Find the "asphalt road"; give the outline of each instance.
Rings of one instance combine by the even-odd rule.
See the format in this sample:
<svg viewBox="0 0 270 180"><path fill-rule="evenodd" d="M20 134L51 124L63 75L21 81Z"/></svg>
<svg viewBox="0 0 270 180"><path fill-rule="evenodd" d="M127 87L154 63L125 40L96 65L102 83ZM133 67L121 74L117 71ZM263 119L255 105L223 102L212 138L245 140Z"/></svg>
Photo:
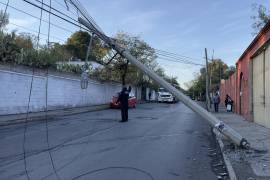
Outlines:
<svg viewBox="0 0 270 180"><path fill-rule="evenodd" d="M126 123L119 123L120 117L120 110L107 110L54 118L49 120L46 127L46 121L42 121L31 123L27 123L26 130L24 124L0 127L0 179L14 180L26 180L28 175L30 180L67 180L71 179L100 180L190 180L216 180L218 173L224 172L224 168L221 161L219 153L216 149L216 145L210 132L210 128L205 121L181 103L175 104L148 104L138 105L136 109L130 109L130 121ZM26 141L23 149L24 131Z"/></svg>

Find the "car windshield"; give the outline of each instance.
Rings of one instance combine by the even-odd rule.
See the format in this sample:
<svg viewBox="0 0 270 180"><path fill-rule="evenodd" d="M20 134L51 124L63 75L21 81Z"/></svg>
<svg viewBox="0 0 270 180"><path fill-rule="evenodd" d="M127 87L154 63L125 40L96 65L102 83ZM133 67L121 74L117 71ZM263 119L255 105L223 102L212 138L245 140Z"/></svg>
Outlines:
<svg viewBox="0 0 270 180"><path fill-rule="evenodd" d="M159 92L168 92L163 88L159 88Z"/></svg>

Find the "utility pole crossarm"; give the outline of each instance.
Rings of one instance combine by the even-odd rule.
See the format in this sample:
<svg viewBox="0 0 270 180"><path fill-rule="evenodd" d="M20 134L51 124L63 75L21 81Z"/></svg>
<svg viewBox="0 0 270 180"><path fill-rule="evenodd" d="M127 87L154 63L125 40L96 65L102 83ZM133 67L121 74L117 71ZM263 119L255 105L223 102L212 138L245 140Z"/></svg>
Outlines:
<svg viewBox="0 0 270 180"><path fill-rule="evenodd" d="M156 74L153 70L150 69L139 61L133 56L130 54L129 50L126 49L122 47L114 40L106 36L102 35L101 34L100 38L115 50L122 56L128 60L128 61L134 65L144 73L150 77L155 81L174 95L180 100L187 106L204 118L204 119L208 121L211 126L215 128L237 145L242 147L246 147L250 146L246 139L244 139L241 135L218 119L213 115L207 111L205 109L178 90L162 78ZM79 22L89 29L91 29L92 25L88 22L81 18L79 18ZM99 36L98 33L97 36Z"/></svg>

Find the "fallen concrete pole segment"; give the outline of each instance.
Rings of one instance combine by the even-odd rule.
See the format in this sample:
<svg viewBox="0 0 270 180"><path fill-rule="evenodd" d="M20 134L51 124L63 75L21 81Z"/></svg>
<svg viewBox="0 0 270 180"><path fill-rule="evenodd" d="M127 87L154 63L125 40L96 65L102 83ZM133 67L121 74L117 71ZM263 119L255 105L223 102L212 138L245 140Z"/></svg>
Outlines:
<svg viewBox="0 0 270 180"><path fill-rule="evenodd" d="M143 64L130 54L130 52L126 49L120 46L117 42L101 33L98 33L97 36L107 43L122 56L138 68L145 74L147 75L155 81L160 85L166 89L179 99L182 102L187 106L197 113L206 120L208 121L211 126L215 128L234 143L235 144L241 147L245 148L249 148L249 144L245 138L244 138L238 133L233 129L219 120L213 115L207 111L205 109L178 90L162 78L159 76L153 71ZM89 29L89 30L93 29L93 25L81 18L79 18L79 22Z"/></svg>

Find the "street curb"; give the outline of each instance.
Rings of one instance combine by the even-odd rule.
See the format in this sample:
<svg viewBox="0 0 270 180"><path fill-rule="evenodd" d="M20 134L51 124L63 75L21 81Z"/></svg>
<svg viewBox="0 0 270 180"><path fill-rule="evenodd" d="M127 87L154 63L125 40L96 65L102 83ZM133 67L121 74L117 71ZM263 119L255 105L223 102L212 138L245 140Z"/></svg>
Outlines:
<svg viewBox="0 0 270 180"><path fill-rule="evenodd" d="M217 141L219 145L223 158L226 168L227 169L230 180L237 180L237 178L235 172L229 159L225 153L224 152L224 144L219 136L216 131L213 130L214 133Z"/></svg>
<svg viewBox="0 0 270 180"><path fill-rule="evenodd" d="M47 118L50 118L60 116L64 116L77 114L82 113L97 111L105 110L110 108L110 106L106 104L104 105L105 104L101 105L98 105L78 108L69 108L65 109L51 110L47 112ZM24 123L26 119L26 114L18 114L17 117L11 117L14 115L9 116L7 115L5 120L0 121L0 126L5 126L17 124ZM29 115L27 121L28 122L41 121L45 119L45 112L43 111L44 112L29 113ZM4 119L3 116L2 119Z"/></svg>

